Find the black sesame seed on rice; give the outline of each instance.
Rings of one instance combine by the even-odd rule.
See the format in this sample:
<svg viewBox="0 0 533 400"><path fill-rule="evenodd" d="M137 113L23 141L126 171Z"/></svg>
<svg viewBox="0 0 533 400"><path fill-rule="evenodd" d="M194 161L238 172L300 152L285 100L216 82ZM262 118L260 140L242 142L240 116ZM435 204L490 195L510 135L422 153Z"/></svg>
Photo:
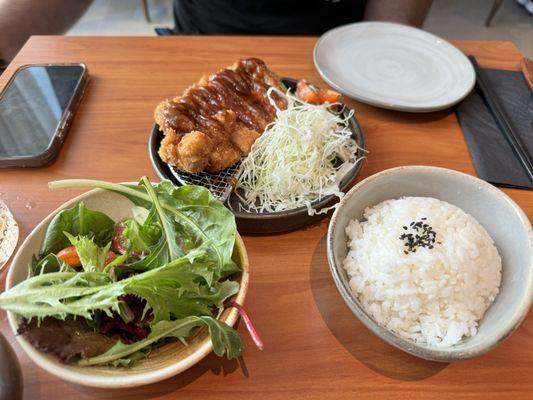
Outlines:
<svg viewBox="0 0 533 400"><path fill-rule="evenodd" d="M416 252L417 248L424 248L433 249L437 234L429 224L422 222L428 219L424 217L419 221L412 221L409 225L409 229L407 226L403 226L403 229L406 230L410 229L416 233L404 233L398 237L400 240L404 241L404 246L408 249L404 250L405 255L411 252ZM436 243L441 244L441 241Z"/></svg>

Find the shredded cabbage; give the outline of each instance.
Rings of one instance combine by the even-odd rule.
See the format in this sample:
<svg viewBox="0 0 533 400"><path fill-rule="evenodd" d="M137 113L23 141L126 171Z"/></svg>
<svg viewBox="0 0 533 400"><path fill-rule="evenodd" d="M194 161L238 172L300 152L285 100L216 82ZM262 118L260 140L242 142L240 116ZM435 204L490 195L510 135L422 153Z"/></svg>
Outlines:
<svg viewBox="0 0 533 400"><path fill-rule="evenodd" d="M324 213L335 206L319 210L313 209L313 203L329 195L344 196L339 187L341 179L360 160L356 158L358 147L356 141L352 139L348 123L349 118L353 115L353 110L345 116L332 111L332 104L315 105L303 102L289 93L284 93L274 88L270 88L267 94L271 104L277 109L276 120L268 126L260 138L256 140L249 154L242 162L241 173L237 180L237 194L241 200L240 209L250 212L277 212L306 206L310 215ZM272 99L272 91L287 99L287 109L281 110Z"/></svg>

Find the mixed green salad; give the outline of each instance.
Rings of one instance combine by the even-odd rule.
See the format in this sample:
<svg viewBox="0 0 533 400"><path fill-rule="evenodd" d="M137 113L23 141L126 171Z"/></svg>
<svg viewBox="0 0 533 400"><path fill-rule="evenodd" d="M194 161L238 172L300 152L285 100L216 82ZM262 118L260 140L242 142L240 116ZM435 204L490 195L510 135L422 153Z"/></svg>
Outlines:
<svg viewBox="0 0 533 400"><path fill-rule="evenodd" d="M172 338L177 338L183 342L199 327L207 326L215 354L232 359L240 355L244 348L239 333L217 318L225 307L224 302L239 291L239 283L229 278L241 269L232 259L236 230L234 215L204 188L195 186L174 187L168 180L154 185L144 176L138 184L120 184L88 180L70 180L51 182L50 188L75 187L95 187L110 190L125 196L133 202L132 218L116 222L100 211L89 209L82 201L56 214L47 228L39 253L34 255L29 278L0 295L0 307L22 316L19 330L36 348L53 353L66 362L75 362L84 366L106 364L117 366L127 366L148 355L151 349Z"/></svg>

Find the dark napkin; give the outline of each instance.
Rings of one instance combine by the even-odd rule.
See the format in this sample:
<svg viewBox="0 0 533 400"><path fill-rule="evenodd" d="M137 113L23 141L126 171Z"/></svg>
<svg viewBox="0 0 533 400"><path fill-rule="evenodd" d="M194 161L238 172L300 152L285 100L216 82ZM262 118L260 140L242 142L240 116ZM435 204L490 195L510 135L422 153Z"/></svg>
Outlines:
<svg viewBox="0 0 533 400"><path fill-rule="evenodd" d="M475 89L470 93L456 109L457 115L470 151L477 173L480 178L496 185L510 187L529 189L533 190L533 183L529 179L523 167L503 134L499 129L492 115L479 93L476 85ZM529 155L533 157L533 93L529 88L521 72L490 69L484 69L487 78L500 103L527 150Z"/></svg>

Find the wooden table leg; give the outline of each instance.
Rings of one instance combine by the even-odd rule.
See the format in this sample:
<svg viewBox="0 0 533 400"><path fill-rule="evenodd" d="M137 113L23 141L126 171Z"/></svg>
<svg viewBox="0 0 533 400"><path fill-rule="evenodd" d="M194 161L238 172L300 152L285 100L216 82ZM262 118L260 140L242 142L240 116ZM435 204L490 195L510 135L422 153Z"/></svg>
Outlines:
<svg viewBox="0 0 533 400"><path fill-rule="evenodd" d="M487 17L485 22L485 26L489 26L493 18L501 6L503 2L503 0L495 0L493 3L492 7Z"/></svg>
<svg viewBox="0 0 533 400"><path fill-rule="evenodd" d="M142 4L143 10L144 15L147 22L151 22L150 14L149 11L148 0L141 0Z"/></svg>

